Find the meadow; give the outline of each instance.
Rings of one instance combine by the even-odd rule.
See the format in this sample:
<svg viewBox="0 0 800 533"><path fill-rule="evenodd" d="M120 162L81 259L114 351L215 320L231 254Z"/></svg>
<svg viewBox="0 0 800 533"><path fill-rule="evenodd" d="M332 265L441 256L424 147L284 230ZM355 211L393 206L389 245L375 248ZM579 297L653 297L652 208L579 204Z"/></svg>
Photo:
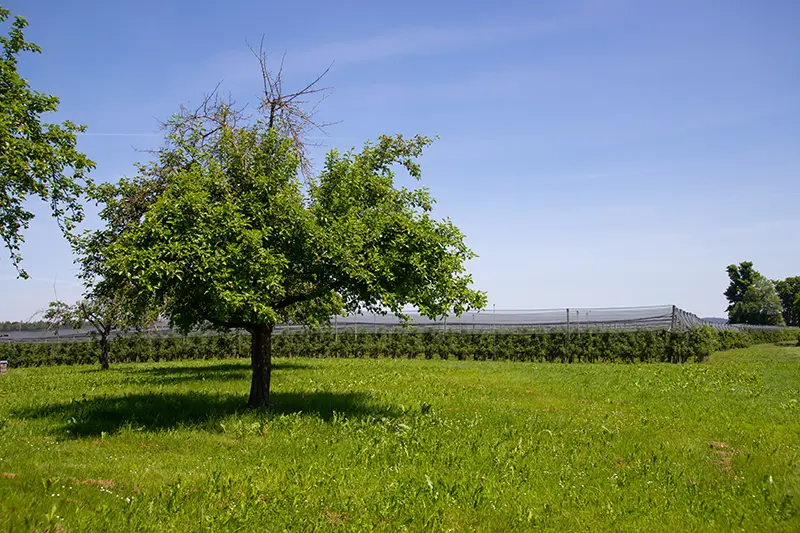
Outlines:
<svg viewBox="0 0 800 533"><path fill-rule="evenodd" d="M13 368L0 379L0 530L5 531L588 531L800 531L800 347L782 343L718 352L699 363L561 364L531 362L365 358L277 358L273 375L272 407L266 411L244 410L249 383L247 360L236 359L113 364L105 373L92 365Z"/></svg>

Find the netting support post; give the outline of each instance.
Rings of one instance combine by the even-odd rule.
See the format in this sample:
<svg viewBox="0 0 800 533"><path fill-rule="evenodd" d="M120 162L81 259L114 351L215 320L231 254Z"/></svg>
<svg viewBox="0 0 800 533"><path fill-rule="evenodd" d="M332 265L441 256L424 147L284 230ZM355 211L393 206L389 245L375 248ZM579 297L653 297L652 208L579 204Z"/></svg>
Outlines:
<svg viewBox="0 0 800 533"><path fill-rule="evenodd" d="M493 308L492 319L493 343L493 359L496 359L496 326L495 313L496 311L495 304L493 304Z"/></svg>
<svg viewBox="0 0 800 533"><path fill-rule="evenodd" d="M674 304L672 307L672 312L671 323L668 331L671 332L675 328L676 322L677 308Z"/></svg>
<svg viewBox="0 0 800 533"><path fill-rule="evenodd" d="M566 310L566 314L567 318L566 327L567 337L569 337L570 333L570 310L568 307Z"/></svg>
<svg viewBox="0 0 800 533"><path fill-rule="evenodd" d="M566 310L567 323L566 324L566 334L564 343L565 355L568 348L568 344L570 333L570 310L568 307Z"/></svg>

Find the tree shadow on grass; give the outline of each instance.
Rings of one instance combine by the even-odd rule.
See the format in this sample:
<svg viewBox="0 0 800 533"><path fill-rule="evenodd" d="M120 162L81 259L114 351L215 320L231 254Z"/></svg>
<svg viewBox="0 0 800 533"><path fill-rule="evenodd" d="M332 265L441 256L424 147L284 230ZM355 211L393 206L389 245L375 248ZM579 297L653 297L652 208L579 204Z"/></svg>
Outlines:
<svg viewBox="0 0 800 533"><path fill-rule="evenodd" d="M128 368L123 371L137 373L145 373L155 375L167 375L171 374L190 375L194 375L218 372L244 372L249 373L251 370L249 359L243 359L239 362L213 363L201 365L184 365L179 363L174 365L144 368ZM308 364L292 361L282 361L280 362L273 362L272 367L273 371L312 368Z"/></svg>
<svg viewBox="0 0 800 533"><path fill-rule="evenodd" d="M154 362L128 363L115 363L112 358L110 371L123 373L160 375L175 374L194 375L206 373L239 371L244 372L250 372L250 358L241 358L239 362L212 363L201 365L186 366L186 363L198 360L178 360L166 362L162 362L163 366L142 368L138 365L150 365ZM304 362L283 360L279 362L273 362L272 369L276 371L284 370L313 368ZM98 366L80 369L81 373L90 373L109 372L101 369L98 363ZM119 364L127 365L121 368Z"/></svg>
<svg viewBox="0 0 800 533"><path fill-rule="evenodd" d="M171 364L163 366L139 368L116 368L112 367L111 372L116 371L123 375L132 376L146 376L149 382L161 385L177 384L194 381L222 382L229 381L250 381L252 371L248 360L243 359L241 363L227 363L196 365L187 366L179 364ZM292 362L281 362L272 364L272 369L277 372L288 370L305 369L312 367L304 363ZM99 368L95 371L100 372Z"/></svg>
<svg viewBox="0 0 800 533"><path fill-rule="evenodd" d="M270 398L271 406L262 410L247 410L245 397L238 395L191 392L187 393L173 393L131 394L120 396L103 396L15 411L13 415L20 418L47 419L55 434L75 438L111 435L125 429L141 431L164 431L179 429L217 430L220 423L239 414L265 422L285 414L295 414L319 418L327 422L332 420L335 413L345 418L395 417L400 414L391 407L380 404L366 393L294 392L272 392Z"/></svg>

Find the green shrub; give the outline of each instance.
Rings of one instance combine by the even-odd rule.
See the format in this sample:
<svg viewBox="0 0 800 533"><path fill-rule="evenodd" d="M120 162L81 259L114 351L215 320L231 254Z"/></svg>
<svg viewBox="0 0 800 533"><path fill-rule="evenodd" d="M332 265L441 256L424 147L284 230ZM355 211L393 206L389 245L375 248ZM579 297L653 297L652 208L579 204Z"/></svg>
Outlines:
<svg viewBox="0 0 800 533"><path fill-rule="evenodd" d="M714 352L719 350L721 345L720 341L720 337L712 327L708 326L693 327L689 332L688 341L691 351L694 355L696 361L701 361Z"/></svg>

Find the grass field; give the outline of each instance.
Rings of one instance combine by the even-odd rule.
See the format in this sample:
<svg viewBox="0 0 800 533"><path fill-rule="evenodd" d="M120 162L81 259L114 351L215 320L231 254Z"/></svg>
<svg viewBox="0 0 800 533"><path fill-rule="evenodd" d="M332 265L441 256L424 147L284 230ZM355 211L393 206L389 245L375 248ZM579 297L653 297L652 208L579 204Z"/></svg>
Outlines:
<svg viewBox="0 0 800 533"><path fill-rule="evenodd" d="M0 531L195 531L357 531L365 530L458 531L800 531L800 347L767 345L715 354L706 362L695 364L559 364L371 359L278 359L273 377L273 408L267 412L243 411L250 374L243 360L118 365L106 373L89 366L15 369L0 379Z"/></svg>

